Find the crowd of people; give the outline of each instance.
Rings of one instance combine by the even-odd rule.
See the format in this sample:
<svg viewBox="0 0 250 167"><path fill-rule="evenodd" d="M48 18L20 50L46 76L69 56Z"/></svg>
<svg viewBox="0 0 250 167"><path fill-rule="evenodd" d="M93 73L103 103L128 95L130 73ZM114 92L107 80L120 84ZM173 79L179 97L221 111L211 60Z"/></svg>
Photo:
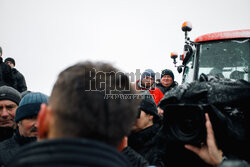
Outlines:
<svg viewBox="0 0 250 167"><path fill-rule="evenodd" d="M247 105L250 99L250 83L242 80L232 80L211 76L203 76L199 81L178 85L172 71L168 69L162 70L160 81L156 84L156 73L151 69L147 69L141 74L141 78L134 84L130 83L128 76L109 64L100 62L84 62L73 65L67 68L60 73L54 85L50 97L43 93L27 91L26 83L23 75L15 69L15 60L11 58L2 59L2 49L0 48L0 160L1 167L54 166L63 166L68 167L77 166L100 167L139 167L192 166L249 167L250 158L247 153L249 146L249 114ZM89 80L92 69L96 69L91 75L95 75L99 72L110 73L99 78ZM112 92L112 95L126 95L127 98L106 98L106 92ZM93 85L103 85L103 83L110 86L102 87L97 91L93 89ZM118 87L123 89L114 89Z"/></svg>

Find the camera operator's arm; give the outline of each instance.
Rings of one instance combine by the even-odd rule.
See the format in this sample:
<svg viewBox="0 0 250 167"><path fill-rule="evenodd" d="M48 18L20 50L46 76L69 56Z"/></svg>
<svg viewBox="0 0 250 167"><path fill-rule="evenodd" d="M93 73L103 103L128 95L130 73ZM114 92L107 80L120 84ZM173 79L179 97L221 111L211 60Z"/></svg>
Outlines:
<svg viewBox="0 0 250 167"><path fill-rule="evenodd" d="M218 166L222 161L223 154L221 150L219 150L216 144L216 143L213 130L212 127L209 117L207 113L205 114L206 120L207 140L207 145L206 145L203 143L202 143L200 148L190 145L185 145L185 148L195 153L203 160L207 163L214 166Z"/></svg>

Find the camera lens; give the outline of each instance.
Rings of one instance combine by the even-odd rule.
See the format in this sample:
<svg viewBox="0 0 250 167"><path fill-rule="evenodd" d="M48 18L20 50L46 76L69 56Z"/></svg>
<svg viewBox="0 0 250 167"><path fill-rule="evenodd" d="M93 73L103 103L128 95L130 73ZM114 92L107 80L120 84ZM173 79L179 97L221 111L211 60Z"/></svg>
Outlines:
<svg viewBox="0 0 250 167"><path fill-rule="evenodd" d="M181 131L185 134L192 134L194 130L195 129L199 126L196 125L198 124L197 120L195 120L191 118L185 118L184 120L180 122L179 127L180 131Z"/></svg>
<svg viewBox="0 0 250 167"><path fill-rule="evenodd" d="M178 110L170 112L169 113L167 118L168 126L170 134L174 139L176 141L187 144L191 144L198 145L203 141L204 141L206 134L205 122L205 118L204 114L201 110L194 108L180 108L183 110Z"/></svg>

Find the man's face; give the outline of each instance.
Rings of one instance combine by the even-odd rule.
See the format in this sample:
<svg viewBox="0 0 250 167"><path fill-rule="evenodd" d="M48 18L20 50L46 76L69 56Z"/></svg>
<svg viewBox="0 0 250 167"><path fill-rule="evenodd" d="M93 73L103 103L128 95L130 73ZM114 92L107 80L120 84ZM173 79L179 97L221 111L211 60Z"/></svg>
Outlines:
<svg viewBox="0 0 250 167"><path fill-rule="evenodd" d="M6 64L7 64L12 68L14 68L14 64L9 61L7 61Z"/></svg>
<svg viewBox="0 0 250 167"><path fill-rule="evenodd" d="M37 116L30 118L28 118L24 119L19 122L18 123L19 132L21 136L28 137L37 137L38 134L37 129Z"/></svg>
<svg viewBox="0 0 250 167"><path fill-rule="evenodd" d="M142 109L140 112L140 118L137 118L137 119L134 126L132 127L132 131L137 132L142 130L148 127L153 125L153 116L145 113Z"/></svg>
<svg viewBox="0 0 250 167"><path fill-rule="evenodd" d="M161 80L162 85L166 87L168 87L172 85L173 81L172 77L169 75L164 75Z"/></svg>
<svg viewBox="0 0 250 167"><path fill-rule="evenodd" d="M144 79L143 77L142 84L145 88L147 88L151 87L154 83L155 82L153 77L149 76L146 76Z"/></svg>
<svg viewBox="0 0 250 167"><path fill-rule="evenodd" d="M9 100L0 100L0 127L10 127L14 128L15 126L16 125L14 120L17 107L18 107L17 104Z"/></svg>

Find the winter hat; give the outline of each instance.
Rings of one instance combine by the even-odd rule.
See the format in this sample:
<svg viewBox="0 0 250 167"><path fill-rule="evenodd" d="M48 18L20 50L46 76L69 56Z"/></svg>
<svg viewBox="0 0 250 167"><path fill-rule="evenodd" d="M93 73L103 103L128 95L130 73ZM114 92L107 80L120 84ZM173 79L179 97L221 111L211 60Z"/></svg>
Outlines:
<svg viewBox="0 0 250 167"><path fill-rule="evenodd" d="M21 94L15 89L11 87L7 86L1 86L0 89L0 100L9 100L14 102L18 105L21 99Z"/></svg>
<svg viewBox="0 0 250 167"><path fill-rule="evenodd" d="M32 92L28 90L25 91L21 92L21 98L22 98L26 95Z"/></svg>
<svg viewBox="0 0 250 167"><path fill-rule="evenodd" d="M23 97L20 103L18 109L17 107L15 118L15 122L19 122L19 121L24 119L25 118L33 117L34 116L38 115L38 113L40 109L40 105L43 103L48 103L48 96L42 93L38 92L31 92Z"/></svg>
<svg viewBox="0 0 250 167"><path fill-rule="evenodd" d="M142 73L141 78L141 80L145 78L147 76L151 76L155 81L155 72L151 69L147 69Z"/></svg>
<svg viewBox="0 0 250 167"><path fill-rule="evenodd" d="M168 75L171 76L174 81L174 75L172 71L168 69L164 69L166 70L163 70L161 74L161 79L164 75Z"/></svg>
<svg viewBox="0 0 250 167"><path fill-rule="evenodd" d="M139 109L144 111L145 113L159 117L157 107L154 100L152 96L149 92L150 91L144 91L140 94L142 95L142 100L140 104Z"/></svg>
<svg viewBox="0 0 250 167"><path fill-rule="evenodd" d="M15 67L15 60L13 58L9 57L7 58L6 58L4 62L7 63L8 61L11 62Z"/></svg>

